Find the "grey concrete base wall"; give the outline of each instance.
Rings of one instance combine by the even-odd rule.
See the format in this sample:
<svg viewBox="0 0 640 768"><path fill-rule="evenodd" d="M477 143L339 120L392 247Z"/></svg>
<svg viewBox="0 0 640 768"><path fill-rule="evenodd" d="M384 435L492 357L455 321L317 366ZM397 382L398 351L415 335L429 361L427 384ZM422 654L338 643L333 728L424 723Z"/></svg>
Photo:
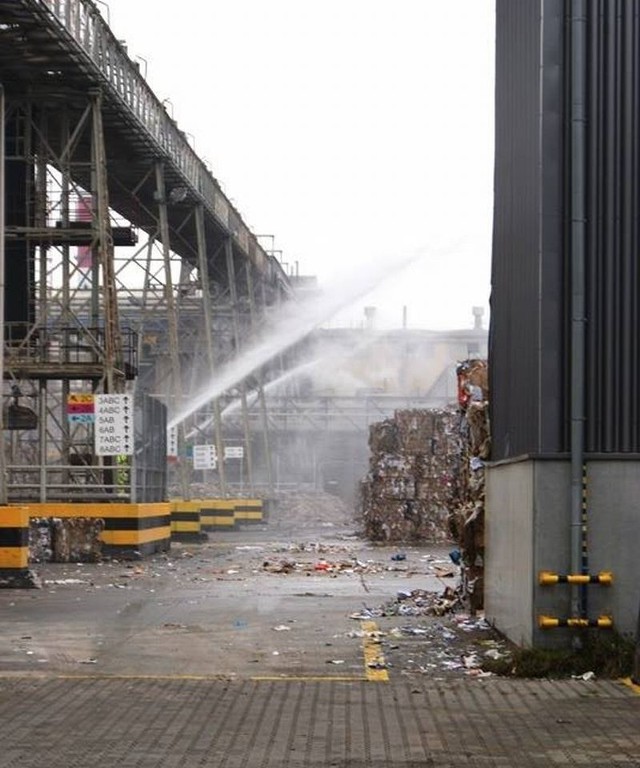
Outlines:
<svg viewBox="0 0 640 768"><path fill-rule="evenodd" d="M531 462L520 462L487 469L485 477L485 617L510 639L520 645L530 646L532 641L533 582L533 466Z"/></svg>
<svg viewBox="0 0 640 768"><path fill-rule="evenodd" d="M630 461L598 461L590 464L587 497L589 513L590 573L610 569L615 576L612 588L589 588L590 612L595 615L599 613L612 614L617 631L633 636L636 629L640 600L640 460Z"/></svg>
<svg viewBox="0 0 640 768"><path fill-rule="evenodd" d="M546 647L565 646L570 643L571 631L562 629L543 630L538 628L538 616L543 615L564 618L571 616L571 586L564 584L543 587L538 584L538 575L541 569L566 574L571 572L571 551L570 466L568 461L526 460L486 468L486 547L485 606L487 619L509 638L520 645ZM626 460L588 461L587 468L587 488L589 572L614 571L614 584L610 587L591 584L588 588L588 616L611 615L618 633L634 635L640 601L640 558L637 550L640 543L640 461Z"/></svg>

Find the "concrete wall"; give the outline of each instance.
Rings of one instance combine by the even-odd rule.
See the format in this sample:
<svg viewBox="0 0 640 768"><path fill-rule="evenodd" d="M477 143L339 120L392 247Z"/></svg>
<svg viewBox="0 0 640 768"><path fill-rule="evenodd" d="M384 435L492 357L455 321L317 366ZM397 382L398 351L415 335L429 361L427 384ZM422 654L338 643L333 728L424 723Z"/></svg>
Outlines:
<svg viewBox="0 0 640 768"><path fill-rule="evenodd" d="M487 619L509 638L520 645L530 645L532 640L533 582L533 511L534 481L533 466L531 462L520 462L486 469L485 540L485 614Z"/></svg>
<svg viewBox="0 0 640 768"><path fill-rule="evenodd" d="M593 511L589 516L590 571L611 570L614 575L614 583L610 589L590 588L590 614L611 613L618 631L631 634L635 632L640 602L640 461L636 460L621 461L600 461L589 464L588 508Z"/></svg>
<svg viewBox="0 0 640 768"><path fill-rule="evenodd" d="M527 460L488 467L486 475L486 541L485 604L487 619L517 644L545 647L565 646L570 643L571 629L540 630L537 623L539 614L563 618L571 616L571 586L564 584L543 587L538 584L538 572L544 569L566 575L570 570L570 467L568 461L544 460ZM618 633L634 635L640 600L640 560L637 549L640 539L640 461L590 461L587 467L587 488L589 572L614 571L614 584L610 587L592 585L588 587L588 616L611 615Z"/></svg>

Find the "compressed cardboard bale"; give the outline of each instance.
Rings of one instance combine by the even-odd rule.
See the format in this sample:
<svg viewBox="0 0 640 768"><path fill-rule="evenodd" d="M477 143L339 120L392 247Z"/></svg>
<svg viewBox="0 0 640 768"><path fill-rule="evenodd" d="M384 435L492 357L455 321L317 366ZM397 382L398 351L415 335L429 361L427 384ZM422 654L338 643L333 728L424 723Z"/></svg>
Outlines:
<svg viewBox="0 0 640 768"><path fill-rule="evenodd" d="M410 476L395 476L381 480L377 490L380 495L388 499L407 500L414 500L416 495L415 480Z"/></svg>
<svg viewBox="0 0 640 768"><path fill-rule="evenodd" d="M387 420L371 425L369 435L369 447L373 454L380 454L385 453L392 454L397 453L399 449L398 432L397 425L391 420Z"/></svg>
<svg viewBox="0 0 640 768"><path fill-rule="evenodd" d="M393 418L372 426L370 432L371 457L369 473L361 488L361 516L367 537L377 541L404 542L441 542L448 539L447 511L455 488L455 465L447 456L455 447L455 410L397 410Z"/></svg>
<svg viewBox="0 0 640 768"><path fill-rule="evenodd" d="M405 410L396 412L395 417L398 428L398 437L402 451L411 454L433 452L433 448L435 420L435 413L423 410Z"/></svg>
<svg viewBox="0 0 640 768"><path fill-rule="evenodd" d="M472 455L484 459L489 458L491 445L490 440L488 417L488 403L484 402L470 402L466 412L466 418L469 426L470 438L470 451Z"/></svg>
<svg viewBox="0 0 640 768"><path fill-rule="evenodd" d="M40 563L51 562L53 558L51 520L50 518L31 518L29 522L29 561L35 563Z"/></svg>
<svg viewBox="0 0 640 768"><path fill-rule="evenodd" d="M52 523L52 539L53 561L58 562L96 562L102 559L102 542L100 537L104 527L104 520L95 518L79 517L77 518L53 518Z"/></svg>
<svg viewBox="0 0 640 768"><path fill-rule="evenodd" d="M370 464L372 473L375 473L377 478L396 477L405 476L414 472L415 468L415 461L414 457L388 453L387 452L376 455Z"/></svg>
<svg viewBox="0 0 640 768"><path fill-rule="evenodd" d="M488 374L488 366L486 360L476 359L469 359L459 363L456 369L458 388L458 399L459 405L465 409L470 401L487 401L489 397Z"/></svg>

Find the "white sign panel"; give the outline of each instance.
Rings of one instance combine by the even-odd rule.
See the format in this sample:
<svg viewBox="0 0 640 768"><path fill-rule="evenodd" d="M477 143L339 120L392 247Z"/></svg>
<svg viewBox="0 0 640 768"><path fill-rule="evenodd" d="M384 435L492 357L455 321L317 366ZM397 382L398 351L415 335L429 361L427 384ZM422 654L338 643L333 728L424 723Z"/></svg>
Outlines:
<svg viewBox="0 0 640 768"><path fill-rule="evenodd" d="M198 470L215 469L217 465L216 458L216 450L214 445L193 445L193 466L194 470Z"/></svg>
<svg viewBox="0 0 640 768"><path fill-rule="evenodd" d="M224 450L224 459L237 458L243 458L244 454L244 450L242 446L227 446Z"/></svg>
<svg viewBox="0 0 640 768"><path fill-rule="evenodd" d="M133 453L134 434L133 413L133 399L131 395L125 394L103 394L95 396L95 453L100 456L129 455Z"/></svg>
<svg viewBox="0 0 640 768"><path fill-rule="evenodd" d="M176 457L178 454L178 431L176 426L167 429L167 455Z"/></svg>

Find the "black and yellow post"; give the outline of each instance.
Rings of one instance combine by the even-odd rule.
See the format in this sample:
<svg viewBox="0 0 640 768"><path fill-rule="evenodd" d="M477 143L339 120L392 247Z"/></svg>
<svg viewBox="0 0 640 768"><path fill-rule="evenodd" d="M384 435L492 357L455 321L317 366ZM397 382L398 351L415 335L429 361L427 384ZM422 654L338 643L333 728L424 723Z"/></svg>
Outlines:
<svg viewBox="0 0 640 768"><path fill-rule="evenodd" d="M188 542L201 542L207 539L207 534L202 530L201 521L201 501L185 501L175 500L171 502L171 537L173 541Z"/></svg>
<svg viewBox="0 0 640 768"><path fill-rule="evenodd" d="M26 507L0 507L0 587L28 587L35 586L35 579L28 566L29 556L29 514Z"/></svg>
<svg viewBox="0 0 640 768"><path fill-rule="evenodd" d="M205 499L200 501L201 526L204 531L221 531L225 530L230 531L236 528L235 510L234 501L230 499Z"/></svg>
<svg viewBox="0 0 640 768"><path fill-rule="evenodd" d="M234 507L234 515L236 523L240 525L247 524L258 524L263 522L263 503L262 499L241 498L232 499Z"/></svg>
<svg viewBox="0 0 640 768"><path fill-rule="evenodd" d="M581 516L581 575L587 575L589 571L588 529L587 468L586 464L582 465L582 493ZM584 582L578 586L579 592L580 614L582 618L586 618L588 614L588 595L587 586L589 582Z"/></svg>

